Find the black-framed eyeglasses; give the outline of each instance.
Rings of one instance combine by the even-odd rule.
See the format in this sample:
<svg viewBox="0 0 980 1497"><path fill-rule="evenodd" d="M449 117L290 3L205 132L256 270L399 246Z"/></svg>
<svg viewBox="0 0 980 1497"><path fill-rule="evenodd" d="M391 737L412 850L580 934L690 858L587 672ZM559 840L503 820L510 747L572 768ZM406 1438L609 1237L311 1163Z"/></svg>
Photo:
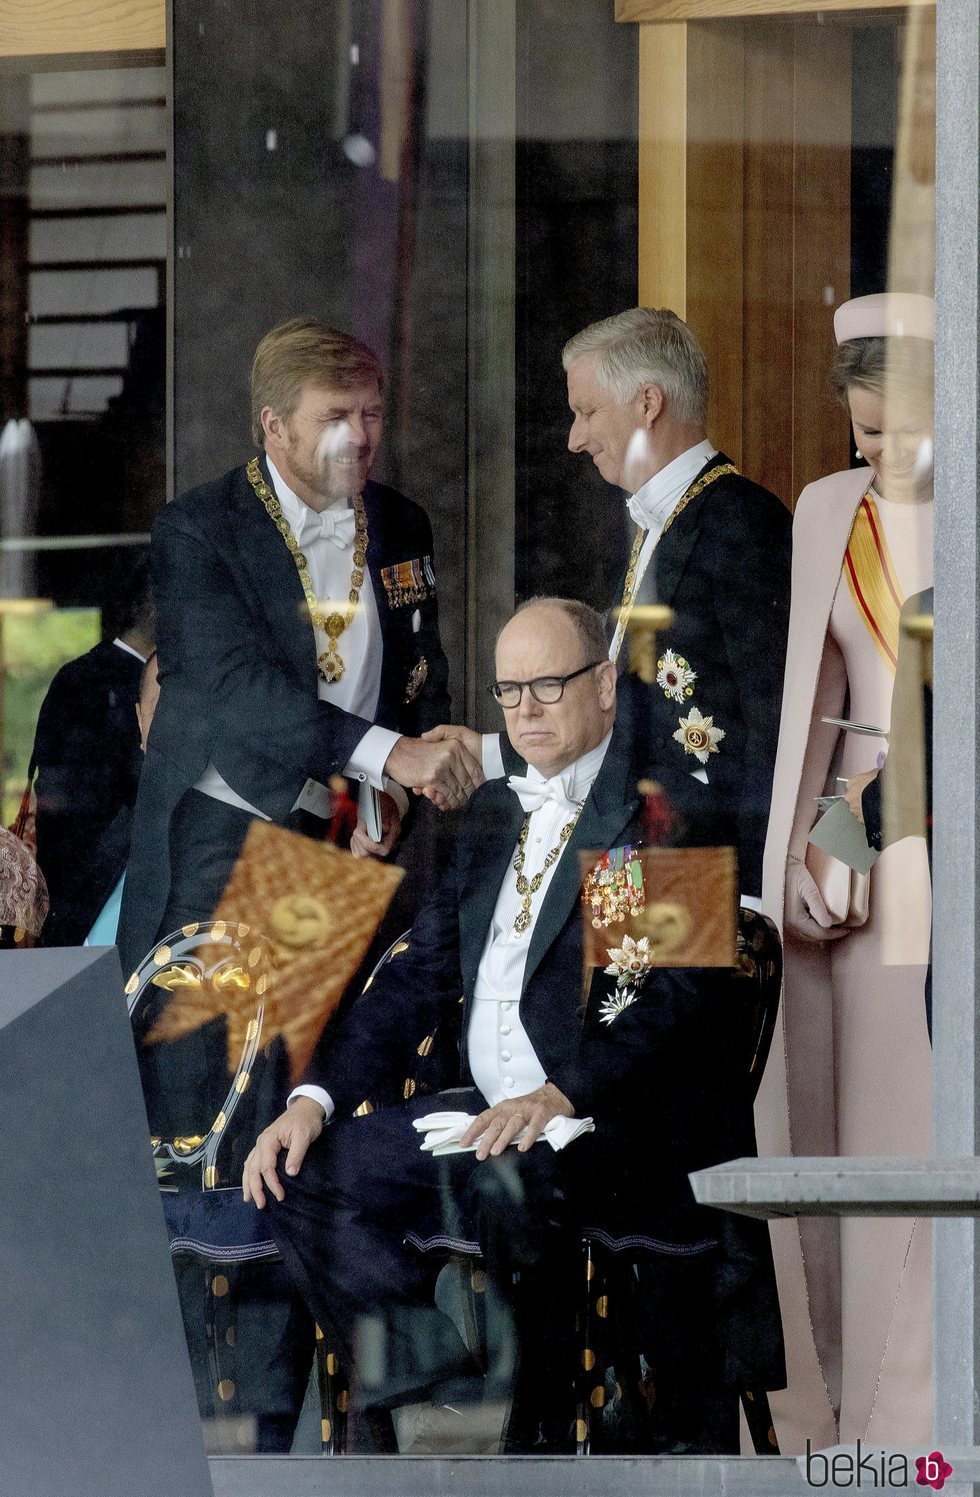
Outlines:
<svg viewBox="0 0 980 1497"><path fill-rule="evenodd" d="M592 662L567 675L544 676L528 681L495 681L488 686L488 690L501 707L514 709L521 701L524 688L528 687L534 699L543 705L552 705L561 700L565 687L568 682L605 663L605 659Z"/></svg>

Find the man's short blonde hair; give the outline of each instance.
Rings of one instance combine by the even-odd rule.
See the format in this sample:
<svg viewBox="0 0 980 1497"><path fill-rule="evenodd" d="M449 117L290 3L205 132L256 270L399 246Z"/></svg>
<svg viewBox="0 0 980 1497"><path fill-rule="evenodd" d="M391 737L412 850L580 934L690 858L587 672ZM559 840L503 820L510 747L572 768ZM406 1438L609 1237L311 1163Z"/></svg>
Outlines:
<svg viewBox="0 0 980 1497"><path fill-rule="evenodd" d="M305 387L328 388L346 391L376 380L380 391L384 388L384 373L379 359L367 346L348 334L327 326L315 319L298 317L273 328L260 341L253 360L251 375L251 415L253 440L260 446L265 446L260 413L268 406L285 420L295 411Z"/></svg>
<svg viewBox="0 0 980 1497"><path fill-rule="evenodd" d="M636 307L590 325L567 341L561 359L566 372L574 361L586 355L595 355L595 378L600 387L612 393L621 405L631 402L645 383L655 383L663 392L670 411L679 419L702 426L706 423L710 374L702 348L686 323L671 310Z"/></svg>

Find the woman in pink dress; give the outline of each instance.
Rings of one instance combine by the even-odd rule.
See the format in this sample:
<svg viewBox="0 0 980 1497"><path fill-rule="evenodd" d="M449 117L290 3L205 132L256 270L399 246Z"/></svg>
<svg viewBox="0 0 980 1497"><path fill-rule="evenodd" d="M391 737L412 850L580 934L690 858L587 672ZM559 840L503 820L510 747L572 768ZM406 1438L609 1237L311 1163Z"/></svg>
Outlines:
<svg viewBox="0 0 980 1497"><path fill-rule="evenodd" d="M781 1020L760 1094L757 1120L761 1155L923 1155L931 1152L931 1055L923 1000L932 911L925 839L909 836L887 847L867 876L860 877L807 842L819 812L816 797L835 790L835 780L871 771L887 748L901 606L906 597L932 585L933 302L922 296L888 294L849 301L836 314L835 388L848 408L858 451L867 466L829 476L804 490L795 512L792 610L772 808L765 856L764 907L784 934L785 978ZM774 1224L773 1237L787 1345L788 1388L771 1396L781 1448L788 1453L837 1442L913 1446L931 1435L931 1222L843 1217L790 1220ZM856 733L824 722L828 716L872 726L878 734Z"/></svg>

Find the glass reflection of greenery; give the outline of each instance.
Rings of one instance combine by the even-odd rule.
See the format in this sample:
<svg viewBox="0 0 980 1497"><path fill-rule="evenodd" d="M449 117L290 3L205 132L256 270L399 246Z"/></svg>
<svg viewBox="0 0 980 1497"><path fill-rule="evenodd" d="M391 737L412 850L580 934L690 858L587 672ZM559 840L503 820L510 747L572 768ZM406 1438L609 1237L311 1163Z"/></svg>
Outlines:
<svg viewBox="0 0 980 1497"><path fill-rule="evenodd" d="M3 619L3 652L5 671L0 687L4 694L0 719L4 726L3 792L3 825L9 825L15 818L23 792L40 708L53 677L63 665L88 651L100 639L100 612L96 609L53 609L47 612L31 615L10 614Z"/></svg>

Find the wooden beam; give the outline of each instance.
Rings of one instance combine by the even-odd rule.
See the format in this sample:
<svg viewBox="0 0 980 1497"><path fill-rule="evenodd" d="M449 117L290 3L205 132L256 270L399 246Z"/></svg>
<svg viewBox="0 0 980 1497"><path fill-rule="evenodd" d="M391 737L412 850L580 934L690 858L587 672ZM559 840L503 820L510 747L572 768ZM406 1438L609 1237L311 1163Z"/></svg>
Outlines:
<svg viewBox="0 0 980 1497"><path fill-rule="evenodd" d="M0 0L0 57L30 57L57 54L124 52L164 49L166 34L166 0Z"/></svg>
<svg viewBox="0 0 980 1497"><path fill-rule="evenodd" d="M889 238L889 288L898 291L909 291L932 296L935 292L936 98L936 25L934 13L915 12L901 31L900 104L892 201L891 231Z"/></svg>
<svg viewBox="0 0 980 1497"><path fill-rule="evenodd" d="M686 254L687 298L686 319L704 349L710 372L708 428L713 440L738 466L742 465L743 359L743 243L745 94L743 25L738 22L688 26L688 70L687 237Z"/></svg>
<svg viewBox="0 0 980 1497"><path fill-rule="evenodd" d="M794 118L794 29L778 22L764 22L744 27L745 125L744 229L743 447L742 470L777 494L791 508L794 501L791 433L793 428L793 263L794 219L793 140Z"/></svg>
<svg viewBox="0 0 980 1497"><path fill-rule="evenodd" d="M681 318L687 315L687 25L640 29L639 50L639 173L638 196L639 238L639 305L672 308Z"/></svg>
<svg viewBox="0 0 980 1497"><path fill-rule="evenodd" d="M829 389L828 373L834 353L833 312L850 294L851 32L809 24L794 29L794 71L793 360L792 493L794 501L805 486L823 475L849 467L850 429Z"/></svg>
<svg viewBox="0 0 980 1497"><path fill-rule="evenodd" d="M786 17L855 12L896 12L895 0L616 0L615 19L621 22L671 23L681 21L699 21L719 19L742 19L752 17ZM907 0L907 8L935 9L936 0Z"/></svg>

